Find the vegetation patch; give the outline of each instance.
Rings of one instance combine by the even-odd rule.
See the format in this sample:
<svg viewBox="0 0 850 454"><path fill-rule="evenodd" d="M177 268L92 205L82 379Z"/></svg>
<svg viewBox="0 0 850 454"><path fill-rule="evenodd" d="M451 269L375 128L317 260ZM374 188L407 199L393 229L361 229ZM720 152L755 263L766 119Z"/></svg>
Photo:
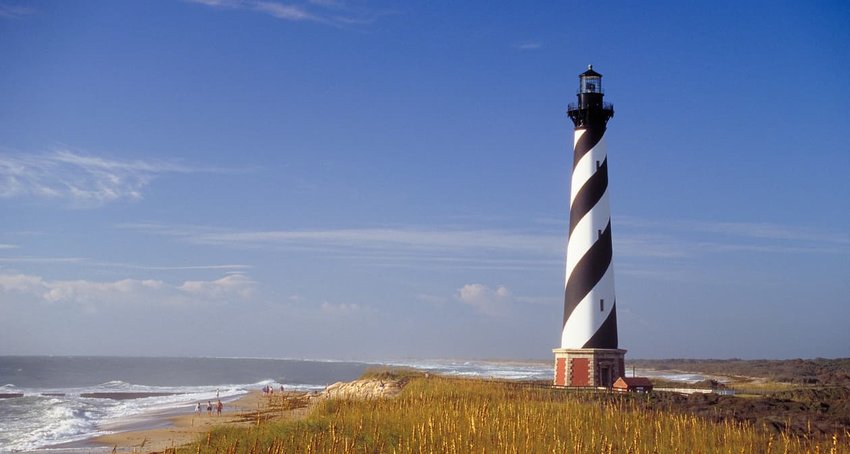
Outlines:
<svg viewBox="0 0 850 454"><path fill-rule="evenodd" d="M773 432L766 424L783 424L779 421L755 422L730 418L709 418L689 412L669 411L676 402L660 400L655 394L643 395L576 392L528 383L465 379L409 374L400 394L391 399L314 399L308 415L298 419L286 418L284 411L279 419L258 418L256 424L240 430L229 428L216 429L193 445L175 449L180 452L349 453L414 453L429 452L452 453L558 452L627 453L676 452L684 453L797 452L850 453L849 433L845 431L824 436L795 436L787 431ZM402 379L398 376L384 376L379 371L377 380ZM717 406L718 402L705 401L705 406Z"/></svg>

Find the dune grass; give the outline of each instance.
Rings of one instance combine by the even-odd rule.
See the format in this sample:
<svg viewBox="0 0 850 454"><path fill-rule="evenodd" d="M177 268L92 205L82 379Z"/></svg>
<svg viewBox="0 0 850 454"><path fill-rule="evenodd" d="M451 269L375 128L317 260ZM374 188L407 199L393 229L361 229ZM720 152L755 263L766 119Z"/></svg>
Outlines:
<svg viewBox="0 0 850 454"><path fill-rule="evenodd" d="M404 377L409 381L398 398L375 400L321 400L304 418L285 420L261 418L250 428L218 428L193 445L177 448L176 452L267 453L634 453L786 453L811 452L837 454L850 452L847 433L828 439L807 439L773 434L748 424L709 422L693 416L641 410L634 399L648 397L582 393L501 381L471 380L409 374Z"/></svg>

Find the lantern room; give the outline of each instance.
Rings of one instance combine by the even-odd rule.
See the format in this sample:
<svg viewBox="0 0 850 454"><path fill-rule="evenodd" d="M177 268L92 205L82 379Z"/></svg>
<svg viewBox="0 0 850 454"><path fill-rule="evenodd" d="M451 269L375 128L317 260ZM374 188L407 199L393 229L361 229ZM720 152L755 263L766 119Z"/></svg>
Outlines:
<svg viewBox="0 0 850 454"><path fill-rule="evenodd" d="M601 81L602 75L594 71L592 65L588 65L588 70L579 75L580 81L580 94L589 93L602 93L602 83Z"/></svg>

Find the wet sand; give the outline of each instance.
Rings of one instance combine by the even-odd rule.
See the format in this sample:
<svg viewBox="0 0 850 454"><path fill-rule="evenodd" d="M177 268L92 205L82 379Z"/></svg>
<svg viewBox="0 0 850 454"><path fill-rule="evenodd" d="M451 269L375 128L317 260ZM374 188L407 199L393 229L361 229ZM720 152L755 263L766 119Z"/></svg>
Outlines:
<svg viewBox="0 0 850 454"><path fill-rule="evenodd" d="M121 430L115 433L98 437L93 440L93 445L113 449L117 452L161 452L168 448L176 447L193 441L206 432L219 425L248 425L252 423L243 421L242 414L259 411L267 404L268 398L258 391L253 391L233 402L225 403L222 415L218 416L214 410L211 416L207 414L205 407L200 415L192 411L184 411L178 414L172 413L162 416L161 420L153 422L149 420L137 423L141 427L137 428L132 424L106 429Z"/></svg>

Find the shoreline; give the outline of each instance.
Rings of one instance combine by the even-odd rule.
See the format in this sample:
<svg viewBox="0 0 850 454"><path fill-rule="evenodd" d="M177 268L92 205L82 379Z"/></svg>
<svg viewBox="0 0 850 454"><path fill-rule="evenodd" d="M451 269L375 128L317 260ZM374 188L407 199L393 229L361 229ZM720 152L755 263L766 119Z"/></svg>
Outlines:
<svg viewBox="0 0 850 454"><path fill-rule="evenodd" d="M336 397L360 399L369 399L393 397L402 391L403 383L397 379L383 379L371 378L331 384L320 392L291 391L266 395L256 389L225 405L225 410L220 417L214 413L212 415L181 412L177 414L171 411L135 424L145 424L144 428L123 422L117 432L92 438L85 443L85 448L110 452L159 453L191 443L218 426L241 427L249 427L270 419L289 418L295 419L305 417L317 399ZM78 443L75 448L81 447Z"/></svg>
<svg viewBox="0 0 850 454"><path fill-rule="evenodd" d="M246 424L243 417L246 413L259 410L266 406L268 397L256 389L236 399L225 403L222 415L217 415L215 411L209 416L204 410L199 415L193 410L171 410L145 417L136 421L125 421L104 429L117 432L98 436L82 442L87 448L94 449L115 450L115 452L161 452L169 448L177 447L191 442L204 433L219 425L239 425ZM76 443L74 447L83 447Z"/></svg>

